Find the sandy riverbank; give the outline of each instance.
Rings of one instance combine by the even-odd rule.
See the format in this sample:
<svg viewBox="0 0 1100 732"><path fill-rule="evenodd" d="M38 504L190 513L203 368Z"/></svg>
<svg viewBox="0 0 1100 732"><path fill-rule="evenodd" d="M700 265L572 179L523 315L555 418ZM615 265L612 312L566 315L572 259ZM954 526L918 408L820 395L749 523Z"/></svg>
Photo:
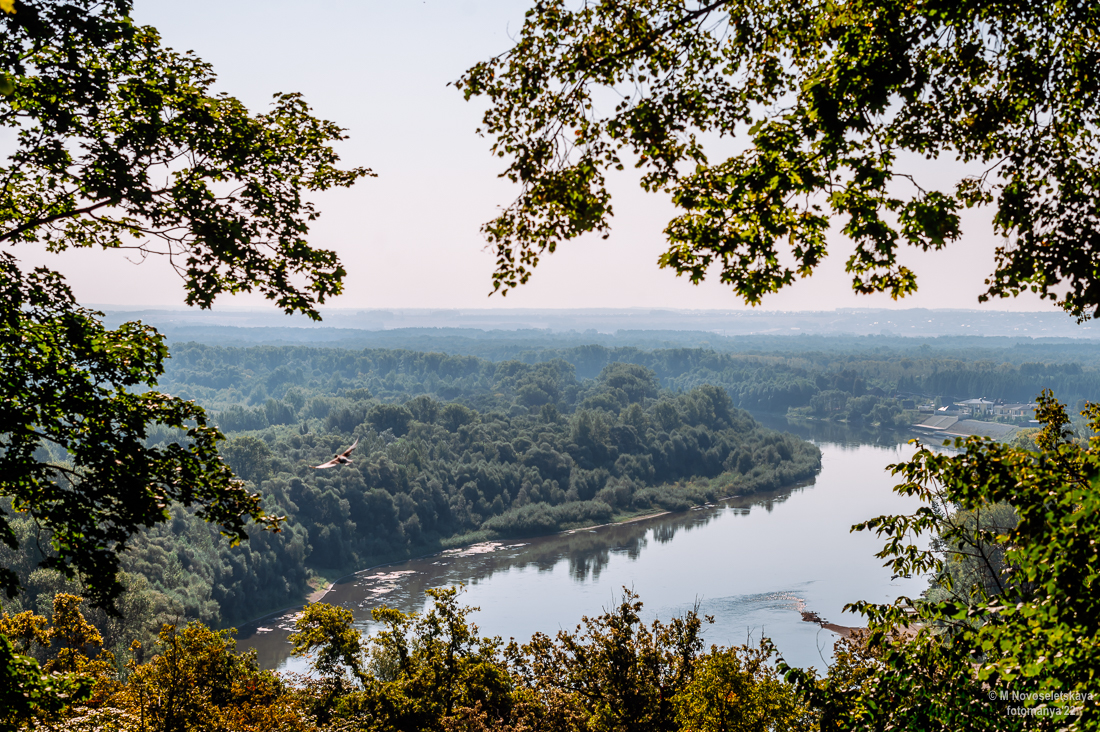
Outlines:
<svg viewBox="0 0 1100 732"><path fill-rule="evenodd" d="M306 596L303 605L293 605L261 616L240 625L248 626L270 618L301 610L305 604L319 602L340 582L356 575L377 569L420 559L424 559L452 552L466 550L487 543L498 543L492 542L476 541L455 546L437 552L380 563L351 572L323 585ZM666 511L640 514L607 523L564 530L540 536L566 535L610 526L627 524L666 515L672 512ZM513 539L503 539L504 543Z"/></svg>

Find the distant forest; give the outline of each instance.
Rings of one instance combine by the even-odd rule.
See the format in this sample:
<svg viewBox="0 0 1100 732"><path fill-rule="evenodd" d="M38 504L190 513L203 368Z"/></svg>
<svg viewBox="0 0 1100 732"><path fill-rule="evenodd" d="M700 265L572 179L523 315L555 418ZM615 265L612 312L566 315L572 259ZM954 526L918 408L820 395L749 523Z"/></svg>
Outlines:
<svg viewBox="0 0 1100 732"><path fill-rule="evenodd" d="M220 409L223 429L258 429L283 422L266 416L281 409L276 402L296 401L319 389L335 394L365 388L374 399L396 403L423 394L460 401L475 409L503 407L491 397L498 370L514 361L529 365L560 361L572 367L575 379L594 379L613 363L640 365L652 371L662 388L682 392L707 383L724 388L737 408L774 414L800 408L813 416L902 426L910 423L903 404L911 398L947 401L978 397L1026 404L1047 387L1072 408L1081 400L1100 398L1100 369L1084 365L1098 362L1100 348L1088 342L1049 344L1027 341L1014 346L1005 339L938 338L936 347L911 341L904 347L868 346L879 341L898 343L905 339L835 338L760 338L746 342L760 347L784 342L787 348L730 353L700 348L646 348L591 345L534 349L526 339L452 340L443 332L437 340L460 351L482 350L483 356L395 349L346 350L297 346L232 348L190 344L175 345L162 386L168 392L194 399L216 411ZM516 395L516 407L530 409L552 402L567 412L570 406L551 395L530 391ZM821 350L791 351L793 344L820 342L830 346ZM851 344L851 350L837 349L834 341ZM981 342L998 343L998 347L975 347Z"/></svg>

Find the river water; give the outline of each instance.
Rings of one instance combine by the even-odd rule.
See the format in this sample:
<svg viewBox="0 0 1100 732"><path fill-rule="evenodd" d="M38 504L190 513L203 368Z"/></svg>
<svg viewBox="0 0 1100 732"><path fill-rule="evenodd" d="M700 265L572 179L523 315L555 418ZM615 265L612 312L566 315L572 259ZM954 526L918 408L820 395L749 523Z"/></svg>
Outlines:
<svg viewBox="0 0 1100 732"><path fill-rule="evenodd" d="M617 604L624 586L633 589L645 604L645 617L667 619L699 606L700 613L714 616L715 623L704 628L706 642L729 646L770 637L790 664L822 668L829 662L837 635L801 618L804 609L838 625L859 626L863 620L841 610L846 603L861 600L887 602L901 595L918 596L927 581L895 579L875 556L883 541L866 532L850 533L850 525L882 514L910 512L919 504L890 490L895 481L885 468L912 455L914 449L892 433L857 433L837 425L801 425L764 418L769 427L793 431L820 445L824 466L814 481L777 492L730 499L714 506L632 522L533 539L489 543L361 572L338 583L322 600L351 609L362 632L371 633L370 609L385 604L407 612L423 610L426 588L465 584L464 603L481 608L471 616L483 634L526 641L534 633L573 629L584 615L594 615ZM240 629L238 649L256 648L262 666L305 673L307 664L289 656L292 613Z"/></svg>

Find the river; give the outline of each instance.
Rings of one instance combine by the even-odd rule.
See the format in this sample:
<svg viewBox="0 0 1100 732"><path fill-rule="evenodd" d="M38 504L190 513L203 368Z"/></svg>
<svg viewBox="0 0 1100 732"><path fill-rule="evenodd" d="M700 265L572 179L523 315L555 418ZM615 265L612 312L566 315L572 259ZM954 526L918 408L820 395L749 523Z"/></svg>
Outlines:
<svg viewBox="0 0 1100 732"><path fill-rule="evenodd" d="M526 641L536 630L553 634L560 628L573 629L583 615L594 615L617 604L624 586L640 594L647 619L680 616L695 605L716 621L703 630L708 643L735 645L769 636L789 663L820 668L830 661L836 634L802 619L802 609L838 625L862 625L861 618L841 612L846 603L858 600L889 601L901 595L917 596L926 584L925 579L894 579L875 556L883 541L866 532L850 533L850 525L882 514L909 512L917 507L915 500L894 494L887 465L907 459L914 451L894 433L855 432L842 426L788 424L784 418L757 418L771 427L795 432L819 445L823 455L822 469L814 481L775 492L730 499L713 506L626 523L525 540L494 542L365 571L339 582L322 600L351 609L362 632L371 633L370 609L384 603L407 612L423 610L425 589L464 583L463 603L481 608L471 616L483 634ZM263 667L306 672L305 662L289 657L292 613L240 629L238 649L256 648Z"/></svg>

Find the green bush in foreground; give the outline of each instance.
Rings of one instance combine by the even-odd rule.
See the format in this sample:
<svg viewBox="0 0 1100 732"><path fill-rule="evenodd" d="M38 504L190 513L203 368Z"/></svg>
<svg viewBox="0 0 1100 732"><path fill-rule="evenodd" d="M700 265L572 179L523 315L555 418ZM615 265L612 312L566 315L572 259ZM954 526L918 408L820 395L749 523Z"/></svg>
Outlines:
<svg viewBox="0 0 1100 732"><path fill-rule="evenodd" d="M424 614L407 614L385 607L373 611L384 630L367 640L353 627L350 611L320 603L307 606L297 621L293 652L311 659L314 677L286 677L258 668L254 654L237 654L228 631L212 631L199 623L163 626L146 662L131 661L120 673L94 633L70 642L86 626L78 597L60 594L51 620L31 613L2 619L6 631L47 653L46 671L63 666L72 673L66 682L84 692L76 696L52 695L52 706L5 711L0 730L45 729L188 732L204 730L319 732L323 731L590 730L594 732L706 730L791 732L811 729L813 716L771 665L767 648L704 649L700 631L703 621L694 611L666 623L643 624L640 601L627 590L619 605L553 638L538 633L525 645L480 636L468 616L475 608L460 606L458 588L428 590L433 603Z"/></svg>
<svg viewBox="0 0 1100 732"><path fill-rule="evenodd" d="M1036 452L977 438L955 442L958 452L938 453L922 447L909 462L892 467L903 479L896 492L922 498L926 504L912 515L879 517L855 528L874 530L888 542L880 554L899 575L932 574L935 583L924 600L901 599L889 606L855 603L851 608L868 614L872 623L865 643L840 655L840 661L821 679L804 670L787 669L787 678L798 684L831 727L868 730L1100 729L1100 438L1093 436L1085 447L1073 440L1065 410L1048 392L1040 396L1038 415L1044 426L1035 440ZM1088 405L1084 411L1094 432L1100 425L1100 405ZM926 550L912 538L930 532L939 539Z"/></svg>

